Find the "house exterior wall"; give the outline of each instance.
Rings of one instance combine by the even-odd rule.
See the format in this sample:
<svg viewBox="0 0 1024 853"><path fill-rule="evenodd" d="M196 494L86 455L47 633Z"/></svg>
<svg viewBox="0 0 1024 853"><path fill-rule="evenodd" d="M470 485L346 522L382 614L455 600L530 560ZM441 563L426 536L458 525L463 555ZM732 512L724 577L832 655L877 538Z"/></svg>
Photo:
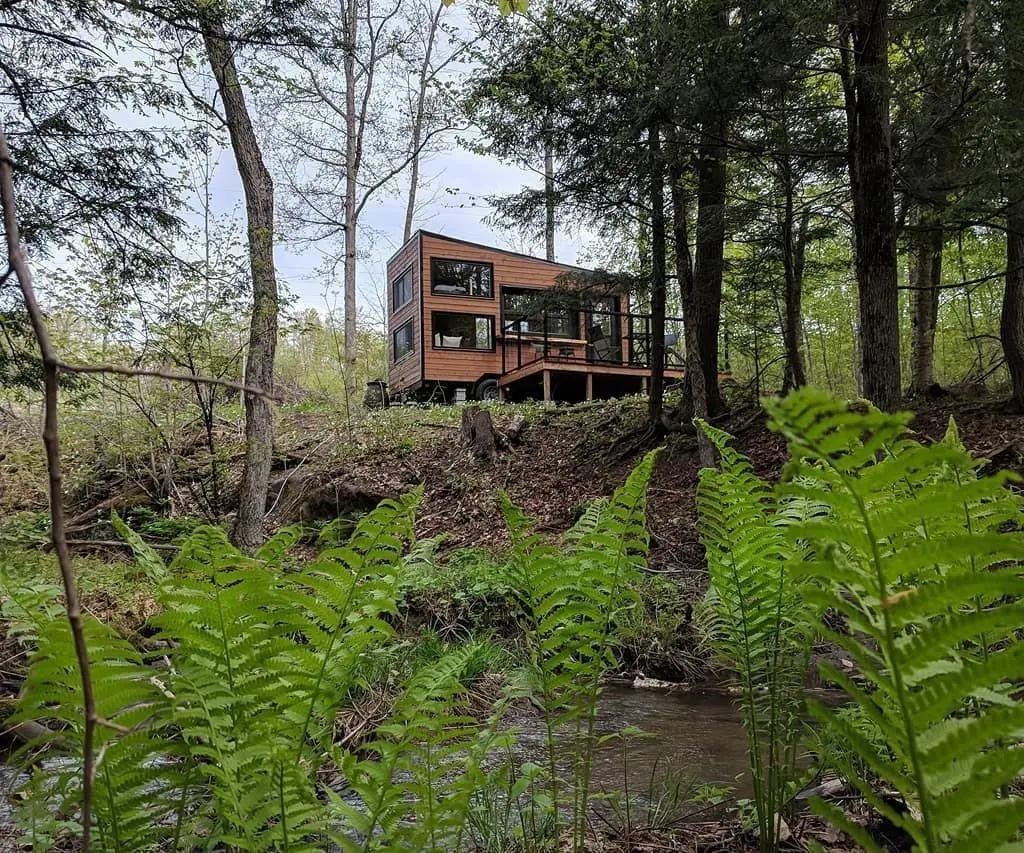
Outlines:
<svg viewBox="0 0 1024 853"><path fill-rule="evenodd" d="M421 315L421 269L420 236L417 232L387 263L387 290L388 322L387 351L389 372L388 377L389 390L400 390L416 386L422 378L422 363L423 345ZM396 364L394 360L394 332L409 320L413 328L413 348L411 353ZM393 282L411 267L412 271L412 299L395 312Z"/></svg>
<svg viewBox="0 0 1024 853"><path fill-rule="evenodd" d="M414 388L422 381L441 381L471 384L483 377L501 375L502 369L501 292L503 286L518 286L545 289L555 285L558 275L580 269L424 232L418 232L388 263L389 322L388 326L389 388L393 394ZM493 266L493 292L490 298L446 295L431 292L431 258L487 263ZM494 325L494 351L448 349L436 346L432 318L433 312L448 312L491 317ZM391 313L392 283L410 263L414 263L414 313L407 306L396 313ZM411 317L414 325L414 355L396 365L393 361L393 332ZM414 261L410 261L410 251L419 253Z"/></svg>

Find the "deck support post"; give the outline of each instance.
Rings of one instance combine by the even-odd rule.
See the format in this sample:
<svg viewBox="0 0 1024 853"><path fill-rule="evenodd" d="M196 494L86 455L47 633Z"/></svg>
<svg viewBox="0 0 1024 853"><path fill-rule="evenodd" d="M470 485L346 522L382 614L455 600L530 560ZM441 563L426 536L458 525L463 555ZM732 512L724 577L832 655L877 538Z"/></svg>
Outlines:
<svg viewBox="0 0 1024 853"><path fill-rule="evenodd" d="M585 397L587 401L593 401L593 374L589 372L586 375L586 392Z"/></svg>
<svg viewBox="0 0 1024 853"><path fill-rule="evenodd" d="M552 390L552 379L550 370L543 370L543 400L546 405L553 405Z"/></svg>
<svg viewBox="0 0 1024 853"><path fill-rule="evenodd" d="M644 396L648 394L648 377L644 375L641 379L641 392Z"/></svg>

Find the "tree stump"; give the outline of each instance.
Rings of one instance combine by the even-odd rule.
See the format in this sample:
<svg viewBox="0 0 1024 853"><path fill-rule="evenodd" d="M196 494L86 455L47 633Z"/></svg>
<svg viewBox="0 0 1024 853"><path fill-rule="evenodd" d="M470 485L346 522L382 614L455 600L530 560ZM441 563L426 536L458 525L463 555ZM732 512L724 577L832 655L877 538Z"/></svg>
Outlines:
<svg viewBox="0 0 1024 853"><path fill-rule="evenodd" d="M475 457L482 459L492 460L498 455L497 440L492 420L489 412L474 406L466 405L462 412L460 435L462 445L468 448Z"/></svg>

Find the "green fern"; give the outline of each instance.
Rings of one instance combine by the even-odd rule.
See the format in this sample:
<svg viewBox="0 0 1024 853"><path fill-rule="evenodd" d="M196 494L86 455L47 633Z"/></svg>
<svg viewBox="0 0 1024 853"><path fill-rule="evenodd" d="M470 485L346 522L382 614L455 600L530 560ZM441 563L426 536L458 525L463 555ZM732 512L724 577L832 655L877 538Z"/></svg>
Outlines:
<svg viewBox="0 0 1024 853"><path fill-rule="evenodd" d="M337 797L337 807L354 833L337 841L344 851L398 850L443 851L459 849L473 794L484 781L483 761L496 741L496 728L503 710L501 704L483 727L467 711L467 673L480 651L473 643L450 652L413 673L396 702L390 718L376 729L375 737L358 754L344 753L338 759L350 788L359 798L356 804Z"/></svg>
<svg viewBox="0 0 1024 853"><path fill-rule="evenodd" d="M1022 849L1016 839L1024 818L1024 801L1005 792L1024 767L1024 750L1016 748L1024 734L1024 706L1007 698L1024 680L1024 649L1016 636L1024 622L1023 536L1019 530L1021 499L1004 487L1009 474L978 478L978 467L950 432L942 443L926 447L907 436L908 415L890 415L870 409L858 413L823 393L808 389L766 404L773 428L788 438L792 459L783 493L827 508L827 513L792 528L791 537L808 542L814 551L803 570L819 589L818 601L846 618L848 631L823 631L854 660L867 687L825 664L823 674L845 690L898 758L892 763L881 760L868 740L843 717L815 704L811 711L849 745L878 778L901 794L909 808L900 814L839 755L833 760L878 811L908 832L919 851ZM873 839L832 806L818 801L814 807L869 850L879 849Z"/></svg>
<svg viewBox="0 0 1024 853"><path fill-rule="evenodd" d="M97 850L124 853L156 849L168 826L180 818L173 807L182 783L179 758L161 736L159 722L166 708L166 698L153 682L153 671L144 665L136 649L88 615L84 621L97 712L103 722L95 728L94 844ZM81 762L84 732L84 706L70 629L65 618L55 618L43 624L24 689L24 698L10 722L43 721L56 730L57 745L75 760L63 763L55 777L49 779L47 786L54 810L60 814L73 815L81 803ZM37 741L29 755L39 756Z"/></svg>
<svg viewBox="0 0 1024 853"><path fill-rule="evenodd" d="M702 422L698 424L719 451L721 469L703 468L697 489L698 529L705 548L709 571L709 587L702 610L707 637L717 653L736 674L741 688L741 704L748 745L760 850L777 850L780 824L777 818L786 804L786 793L796 775L796 754L801 725L802 696L815 616L800 582L793 577L794 563L803 558L802 549L786 537L786 528L802 519L808 508L804 501L777 501L772 488L754 474L747 459L730 447L727 434Z"/></svg>
<svg viewBox="0 0 1024 853"><path fill-rule="evenodd" d="M349 688L352 669L360 654L391 635L385 616L394 613L398 575L420 493L415 492L398 501L388 501L362 518L348 543L327 551L300 571L283 571L283 558L298 536L296 529L283 530L252 558L237 551L219 528L198 528L182 545L157 596L163 609L152 621L170 664L157 674L129 644L93 620L86 625L100 715L111 722L98 728L95 818L101 849L136 850L225 846L237 850L319 850L335 830L338 814L316 785L317 771L330 751L333 717ZM78 676L66 622L41 611L39 638L18 719L50 719L60 728L60 745L74 754L73 740L80 737L82 714ZM63 813L74 813L78 770L72 766L51 788Z"/></svg>
<svg viewBox="0 0 1024 853"><path fill-rule="evenodd" d="M572 785L570 802L574 850L582 849L587 825L592 759L596 741L594 725L602 678L615 664L612 639L613 626L625 611L640 604L634 588L647 555L646 492L658 451L647 454L608 501L592 505L566 535L561 550L536 534L531 520L505 498L502 505L513 543L509 562L521 587L525 637L536 682L536 700L544 716L549 783L557 830L558 812L564 801L557 766L567 726L571 731Z"/></svg>
<svg viewBox="0 0 1024 853"><path fill-rule="evenodd" d="M156 551L142 539L140 535L129 527L121 518L116 511L111 511L111 524L118 535L122 537L130 547L135 558L136 563L145 576L154 583L161 583L167 577L167 568L165 563Z"/></svg>

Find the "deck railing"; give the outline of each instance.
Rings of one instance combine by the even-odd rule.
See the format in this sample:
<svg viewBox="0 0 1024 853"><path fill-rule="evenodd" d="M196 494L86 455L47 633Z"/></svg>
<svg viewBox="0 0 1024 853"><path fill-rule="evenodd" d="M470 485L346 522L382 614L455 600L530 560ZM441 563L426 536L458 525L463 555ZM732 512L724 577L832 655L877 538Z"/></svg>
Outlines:
<svg viewBox="0 0 1024 853"><path fill-rule="evenodd" d="M616 365L649 369L652 346L651 314L594 310L580 312L584 324L577 328L577 337L551 333L552 322L547 309L527 320L507 322L501 332L502 373L506 373L543 358L559 362ZM683 346L683 320L677 317L667 317L665 321L665 368L683 369L685 362ZM524 324L539 321L540 331L523 329ZM565 314L558 311L558 318L564 322Z"/></svg>

